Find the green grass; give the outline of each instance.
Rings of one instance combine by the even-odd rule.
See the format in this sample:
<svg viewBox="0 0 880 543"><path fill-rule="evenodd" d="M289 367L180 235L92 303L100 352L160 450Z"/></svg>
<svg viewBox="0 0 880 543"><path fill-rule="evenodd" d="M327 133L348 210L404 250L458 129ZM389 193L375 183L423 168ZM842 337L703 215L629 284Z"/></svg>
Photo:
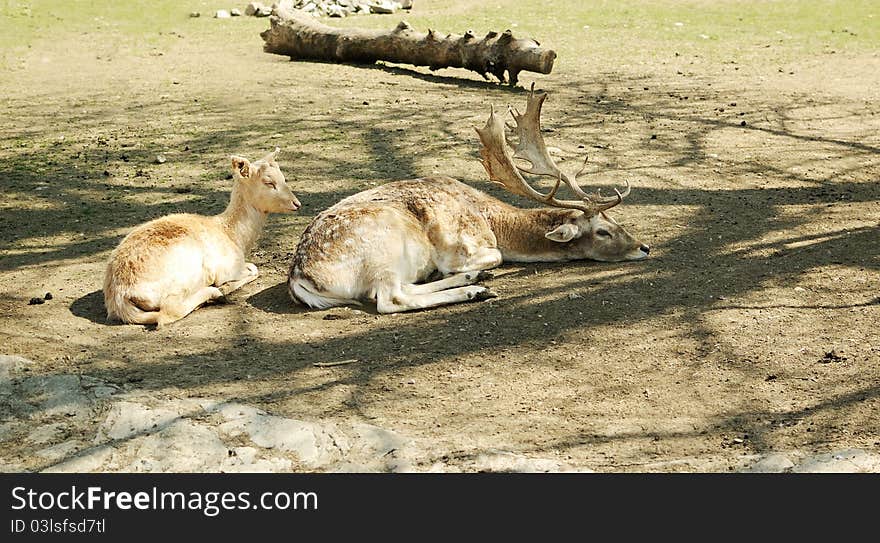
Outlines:
<svg viewBox="0 0 880 543"><path fill-rule="evenodd" d="M665 53L674 48L686 52L702 51L707 54L739 57L757 52L769 45L781 45L793 54L810 54L829 49L840 51L876 51L880 46L880 4L877 0L719 1L696 1L544 0L540 2L525 2L518 0L496 0L492 2L476 2L468 9L455 8L463 2L434 2L403 17L421 32L430 27L443 32L461 33L470 28L477 33L511 28L516 35L535 38L555 48L563 56L591 56L605 54L626 57L643 53L649 57L653 51ZM391 28L397 19L379 17L353 18L331 24L350 27Z"/></svg>
<svg viewBox="0 0 880 543"><path fill-rule="evenodd" d="M246 2L225 2L220 0L22 0L0 0L0 51L6 56L53 42L59 42L86 34L102 36L109 43L130 47L159 47L175 40L184 35L189 39L251 39L269 22L248 17L243 17L223 21L223 33L217 33L217 20L213 19L213 13L218 9L227 9L240 3L242 11ZM198 12L202 15L198 19L189 17L191 12Z"/></svg>
<svg viewBox="0 0 880 543"><path fill-rule="evenodd" d="M739 58L743 55L757 54L768 45L781 46L792 54L811 54L830 49L842 52L880 49L880 3L876 0L844 0L762 1L730 0L708 1L566 0L470 2L449 0L417 3L412 12L386 16L365 16L322 20L330 25L350 27L390 28L403 18L422 31L430 27L443 32L461 33L470 28L477 33L512 28L517 35L533 37L555 48L563 58L603 55L664 55L673 49L686 53L702 52L708 55ZM185 33L188 39L217 39L217 24L223 24L222 40L253 40L260 29L268 27L268 20L242 17L220 23L211 17L215 9L244 8L245 2L202 0L62 0L0 0L0 49L7 55L28 47L39 47L42 41L58 41L73 34L96 33L134 46L159 46L174 38L174 33ZM199 20L188 17L193 10L201 13Z"/></svg>

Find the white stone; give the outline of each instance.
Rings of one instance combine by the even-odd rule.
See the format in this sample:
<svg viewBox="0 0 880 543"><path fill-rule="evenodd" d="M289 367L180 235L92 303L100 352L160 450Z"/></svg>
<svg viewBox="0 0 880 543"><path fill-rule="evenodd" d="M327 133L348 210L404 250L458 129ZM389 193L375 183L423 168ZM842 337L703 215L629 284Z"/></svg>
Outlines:
<svg viewBox="0 0 880 543"><path fill-rule="evenodd" d="M46 448L36 451L35 455L50 461L55 462L70 456L76 452L81 446L81 442L74 440L68 440Z"/></svg>
<svg viewBox="0 0 880 543"><path fill-rule="evenodd" d="M114 447L104 446L99 446L83 452L71 459L56 465L47 468L43 471L49 473L55 472L62 473L81 473L99 471L105 471L101 469L106 461L112 456L115 451Z"/></svg>
<svg viewBox="0 0 880 543"><path fill-rule="evenodd" d="M0 395L8 395L12 393L12 374L33 363L29 360L20 356L8 355L0 355Z"/></svg>
<svg viewBox="0 0 880 543"><path fill-rule="evenodd" d="M400 4L397 2L381 1L383 2L378 2L370 3L369 6L372 13L379 14L392 14L396 12L400 8Z"/></svg>
<svg viewBox="0 0 880 543"><path fill-rule="evenodd" d="M231 16L230 12L225 10L217 10L215 13L214 17L220 19L230 18Z"/></svg>
<svg viewBox="0 0 880 543"><path fill-rule="evenodd" d="M794 472L801 473L880 473L880 456L860 449L845 449L828 453L814 455L806 458L791 470Z"/></svg>
<svg viewBox="0 0 880 543"><path fill-rule="evenodd" d="M96 438L96 444L108 440L118 440L127 439L137 434L145 434L159 431L181 416L177 410L151 408L135 402L120 401L113 405L103 423L99 428Z"/></svg>
<svg viewBox="0 0 880 543"><path fill-rule="evenodd" d="M62 424L55 423L39 426L30 432L25 439L29 442L40 445L52 442L61 432L63 428Z"/></svg>
<svg viewBox="0 0 880 543"><path fill-rule="evenodd" d="M40 414L52 416L87 417L91 411L91 402L80 385L79 375L62 374L30 378L24 381L21 386L29 402L37 405Z"/></svg>
<svg viewBox="0 0 880 543"><path fill-rule="evenodd" d="M124 471L175 472L216 472L229 456L227 447L212 428L185 420L177 420L160 431L140 439L138 444L133 444L133 454L137 460L128 466ZM145 459L149 462L138 462Z"/></svg>
<svg viewBox="0 0 880 543"><path fill-rule="evenodd" d="M251 16L255 16L262 10L266 8L262 3L256 2L250 2L245 9L245 15Z"/></svg>
<svg viewBox="0 0 880 543"><path fill-rule="evenodd" d="M781 453L771 453L760 459L745 470L746 472L759 473L780 473L788 471L795 466L794 462L786 455Z"/></svg>
<svg viewBox="0 0 880 543"><path fill-rule="evenodd" d="M490 451L487 453L482 453L477 456L474 461L474 467L477 471L498 472L534 473L553 472L563 471L567 468L559 462L551 459L529 458L521 455L506 451Z"/></svg>

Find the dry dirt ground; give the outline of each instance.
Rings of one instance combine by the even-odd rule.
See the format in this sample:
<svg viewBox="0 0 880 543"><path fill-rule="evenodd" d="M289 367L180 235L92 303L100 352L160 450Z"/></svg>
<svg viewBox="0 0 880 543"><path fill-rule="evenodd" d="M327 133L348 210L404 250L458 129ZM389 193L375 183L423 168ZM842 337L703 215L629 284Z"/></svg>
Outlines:
<svg viewBox="0 0 880 543"><path fill-rule="evenodd" d="M380 317L371 308L307 311L288 300L283 280L299 235L313 215L349 194L392 180L442 172L520 205L530 205L489 186L478 160L474 126L483 123L490 106L523 105L523 89L496 85L464 70L293 62L261 51L266 19L209 17L223 2L155 2L127 12L93 13L89 3L6 2L0 85L0 343L0 467L5 471L431 470L624 471L880 471L880 229L880 9L868 2L841 2L826 16L827 2L775 3L754 2L616 3L420 1L406 19L416 27L458 32L513 29L557 50L560 56L551 75L521 74L522 82L552 93L544 109L545 138L576 166L585 151L596 166L590 189L631 181L633 194L611 214L654 248L643 262L504 265L488 283L500 296L490 301ZM272 216L253 258L262 276L232 296L231 305L206 307L161 331L106 323L100 288L107 254L135 224L172 212L218 213L229 198L228 154L256 157L279 145L281 167L304 206L296 215ZM399 16L363 16L332 24L392 28ZM314 364L357 360L328 368ZM28 305L49 292L53 299Z"/></svg>

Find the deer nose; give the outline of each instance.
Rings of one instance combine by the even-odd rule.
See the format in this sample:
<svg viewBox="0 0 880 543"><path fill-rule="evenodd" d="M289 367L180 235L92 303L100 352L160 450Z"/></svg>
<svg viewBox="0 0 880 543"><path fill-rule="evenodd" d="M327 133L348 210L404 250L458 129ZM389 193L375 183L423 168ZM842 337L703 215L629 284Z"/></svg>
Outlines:
<svg viewBox="0 0 880 543"><path fill-rule="evenodd" d="M650 247L647 245L643 244L640 246L640 250L646 254L646 255L649 254L650 250Z"/></svg>

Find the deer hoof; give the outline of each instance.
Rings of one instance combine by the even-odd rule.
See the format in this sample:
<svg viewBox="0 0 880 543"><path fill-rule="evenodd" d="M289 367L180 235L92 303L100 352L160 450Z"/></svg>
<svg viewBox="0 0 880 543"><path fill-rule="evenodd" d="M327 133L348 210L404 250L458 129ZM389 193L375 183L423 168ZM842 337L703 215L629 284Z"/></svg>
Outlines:
<svg viewBox="0 0 880 543"><path fill-rule="evenodd" d="M228 293L222 289L218 289L220 294L212 297L208 302L209 304L224 305L230 304L231 302L227 296Z"/></svg>
<svg viewBox="0 0 880 543"><path fill-rule="evenodd" d="M488 289L484 289L481 291L476 293L472 299L474 301L481 301L497 297L498 295Z"/></svg>
<svg viewBox="0 0 880 543"><path fill-rule="evenodd" d="M488 280L494 278L494 274L489 271L485 270L481 270L478 274L476 278L476 281L483 281Z"/></svg>

